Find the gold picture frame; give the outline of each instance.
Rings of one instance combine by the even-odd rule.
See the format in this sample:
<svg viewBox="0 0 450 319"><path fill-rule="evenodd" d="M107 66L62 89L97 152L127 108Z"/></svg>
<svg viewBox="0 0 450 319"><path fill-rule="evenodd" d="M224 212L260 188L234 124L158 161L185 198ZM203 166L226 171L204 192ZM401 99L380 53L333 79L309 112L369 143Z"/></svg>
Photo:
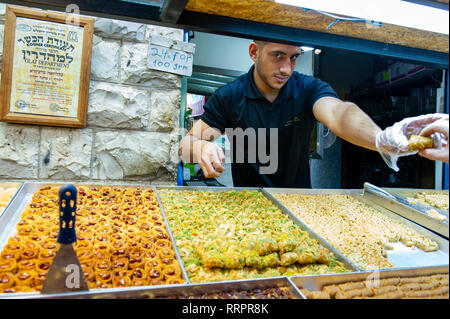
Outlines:
<svg viewBox="0 0 450 319"><path fill-rule="evenodd" d="M6 9L0 95L0 121L15 123L83 128L86 124L94 23L94 19L86 17L38 9L7 5Z"/></svg>

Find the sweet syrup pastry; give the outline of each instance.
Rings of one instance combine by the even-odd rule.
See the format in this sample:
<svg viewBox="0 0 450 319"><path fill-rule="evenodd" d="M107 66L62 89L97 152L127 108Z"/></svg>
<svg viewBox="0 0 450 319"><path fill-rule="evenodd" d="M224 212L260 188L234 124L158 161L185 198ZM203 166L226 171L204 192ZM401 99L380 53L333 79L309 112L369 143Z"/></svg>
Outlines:
<svg viewBox="0 0 450 319"><path fill-rule="evenodd" d="M426 275L422 276L402 277L395 277L376 280L354 281L338 284L324 285L321 290L315 290L301 289L302 293L309 299L429 299L449 299L449 294L448 273L446 274Z"/></svg>
<svg viewBox="0 0 450 319"><path fill-rule="evenodd" d="M190 295L180 295L167 297L165 298L172 299L297 299L291 292L288 287L275 287L273 288L268 288L258 289L260 288L241 290L233 290L220 292L210 293L202 293Z"/></svg>
<svg viewBox="0 0 450 319"><path fill-rule="evenodd" d="M418 151L423 149L426 148L432 148L433 146L433 139L429 137L427 137L416 135L411 135L408 141L409 146L409 150L410 152L414 151Z"/></svg>
<svg viewBox="0 0 450 319"><path fill-rule="evenodd" d="M431 191L421 191L417 193L412 197L407 197L407 199L411 204L415 205L418 203L425 204L423 205L428 205L441 209L449 211L449 196L448 192L446 193L434 192L430 190Z"/></svg>
<svg viewBox="0 0 450 319"><path fill-rule="evenodd" d="M154 191L150 189L95 186L90 187L82 185L78 187L76 218L77 241L74 246L90 289L95 288L105 288L184 283L179 263L176 259L174 249L165 225ZM46 275L59 246L57 239L59 227L58 187L42 187L34 194L31 202L24 210L16 227L16 234L11 236L1 252L0 261L0 292L19 292L40 291Z"/></svg>
<svg viewBox="0 0 450 319"><path fill-rule="evenodd" d="M254 191L180 191L160 188L158 191L172 231L191 282L198 282L311 274L347 272L345 266L329 251L312 238L260 192Z"/></svg>

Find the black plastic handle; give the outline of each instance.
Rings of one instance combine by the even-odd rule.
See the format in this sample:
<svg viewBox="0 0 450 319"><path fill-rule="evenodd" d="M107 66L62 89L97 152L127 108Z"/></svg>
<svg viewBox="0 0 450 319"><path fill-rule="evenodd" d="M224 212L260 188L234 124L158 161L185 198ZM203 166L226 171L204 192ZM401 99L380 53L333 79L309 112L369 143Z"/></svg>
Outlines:
<svg viewBox="0 0 450 319"><path fill-rule="evenodd" d="M59 190L59 204L60 224L60 228L57 241L62 244L70 244L76 242L75 223L76 210L77 194L77 190L75 186L71 184L63 185Z"/></svg>

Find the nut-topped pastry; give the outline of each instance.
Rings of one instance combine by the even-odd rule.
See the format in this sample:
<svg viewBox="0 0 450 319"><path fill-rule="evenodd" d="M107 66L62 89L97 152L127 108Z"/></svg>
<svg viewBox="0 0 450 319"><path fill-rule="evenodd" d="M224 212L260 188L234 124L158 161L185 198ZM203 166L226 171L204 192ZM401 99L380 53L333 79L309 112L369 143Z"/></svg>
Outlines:
<svg viewBox="0 0 450 319"><path fill-rule="evenodd" d="M156 197L152 189L94 186L90 187L81 185L78 189L76 220L77 241L74 245L90 289L142 285L183 283L181 269L176 258ZM4 284L3 292L40 291L51 263L58 249L57 236L59 231L58 202L58 187L47 186L41 188L34 194L30 204L25 208L16 227L17 234L13 234L3 249L0 258L0 278L8 278L8 284ZM144 267L151 259L158 264L157 270L150 266ZM151 275L159 271L158 282Z"/></svg>

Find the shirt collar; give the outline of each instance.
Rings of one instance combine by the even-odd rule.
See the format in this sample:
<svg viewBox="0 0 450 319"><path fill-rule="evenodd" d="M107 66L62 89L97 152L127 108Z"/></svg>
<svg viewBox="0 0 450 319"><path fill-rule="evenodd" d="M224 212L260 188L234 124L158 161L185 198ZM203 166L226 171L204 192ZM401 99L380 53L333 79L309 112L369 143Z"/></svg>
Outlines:
<svg viewBox="0 0 450 319"><path fill-rule="evenodd" d="M259 99L264 98L264 97L257 88L255 82L254 84L253 72L254 74L255 65L252 65L245 78L244 85L245 83L245 95L247 98L254 99Z"/></svg>
<svg viewBox="0 0 450 319"><path fill-rule="evenodd" d="M253 76L255 65L252 66L246 76L244 84L245 84L245 97L252 99L258 99L265 98L256 87ZM295 81L293 80L293 76L291 76L286 84L281 89L277 99L288 99L295 95L296 95L295 85Z"/></svg>

